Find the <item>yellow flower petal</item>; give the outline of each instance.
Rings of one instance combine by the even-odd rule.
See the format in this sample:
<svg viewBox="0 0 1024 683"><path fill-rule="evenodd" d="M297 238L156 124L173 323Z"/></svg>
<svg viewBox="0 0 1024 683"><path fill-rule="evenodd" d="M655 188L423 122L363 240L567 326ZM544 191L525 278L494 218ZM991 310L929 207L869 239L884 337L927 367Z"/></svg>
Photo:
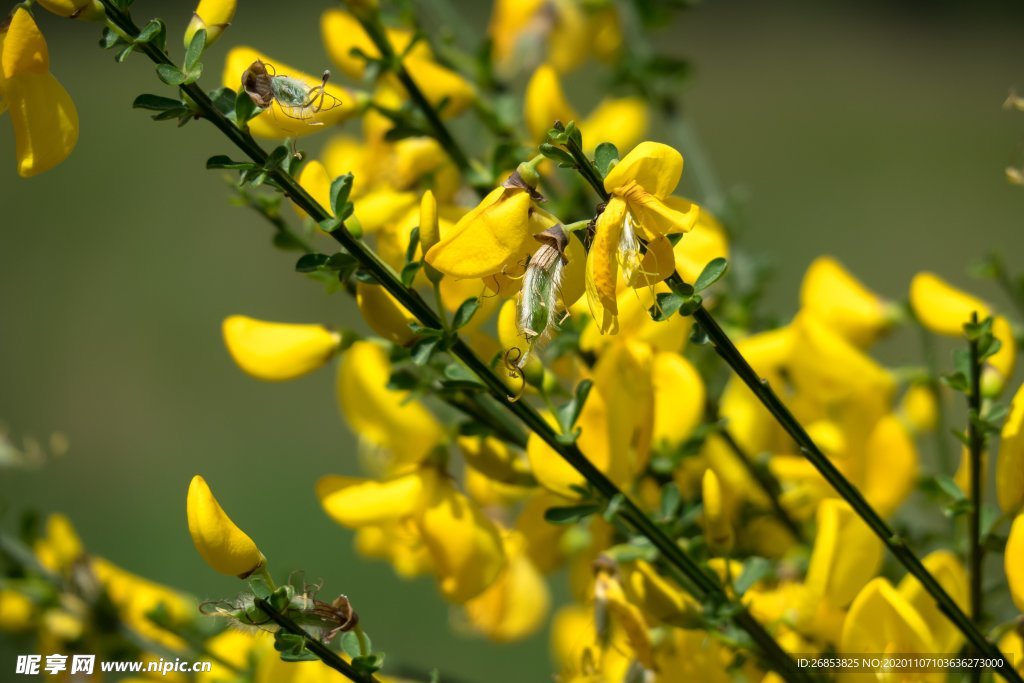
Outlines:
<svg viewBox="0 0 1024 683"><path fill-rule="evenodd" d="M440 114L444 117L454 117L466 110L475 100L477 95L474 86L459 74L423 56L410 55L403 58L403 64L409 75L435 109L441 107ZM403 92L405 90L395 76L391 85Z"/></svg>
<svg viewBox="0 0 1024 683"><path fill-rule="evenodd" d="M872 432L866 447L865 479L862 488L863 494L881 515L886 517L892 514L913 490L917 480L919 458L913 439L899 419L891 415L879 421Z"/></svg>
<svg viewBox="0 0 1024 683"><path fill-rule="evenodd" d="M241 369L255 378L270 381L281 381L295 378L316 370L330 360L339 347L341 339L339 334L320 325L308 324L294 324L267 322L235 314L225 319L222 326L223 337L229 353Z"/></svg>
<svg viewBox="0 0 1024 683"><path fill-rule="evenodd" d="M68 93L51 73L37 74L25 74L7 78L5 86L11 119L15 134L17 170L22 177L32 177L55 167L68 157L77 143L79 128L77 111Z"/></svg>
<svg viewBox="0 0 1024 683"><path fill-rule="evenodd" d="M478 472L495 481L510 484L527 485L533 480L527 461L520 457L520 453L513 449L497 438L490 436L459 436L456 441L467 465Z"/></svg>
<svg viewBox="0 0 1024 683"><path fill-rule="evenodd" d="M465 606L467 616L474 629L496 642L510 642L521 639L535 632L542 624L550 606L550 595L547 583L525 553L525 540L516 532L507 532L503 538L503 547L508 560L505 568L492 585L476 597L468 601Z"/></svg>
<svg viewBox="0 0 1024 683"><path fill-rule="evenodd" d="M960 336L964 334L963 325L971 321L972 313L977 313L980 321L989 315L989 308L984 302L954 287L932 273L922 272L913 277L910 287L910 302L915 314L924 326L936 334L951 336Z"/></svg>
<svg viewBox="0 0 1024 683"><path fill-rule="evenodd" d="M682 237L674 249L676 268L684 280L689 283L695 282L707 264L715 258L729 258L729 247L724 228L720 224L707 209L701 207L691 230ZM686 200L671 195L663 201L668 207L684 212L694 205Z"/></svg>
<svg viewBox="0 0 1024 683"><path fill-rule="evenodd" d="M393 454L395 467L420 462L444 437L444 431L432 414L419 402L409 399L408 392L387 389L392 368L385 348L372 342L358 340L344 354L338 368L337 387L340 409L352 429L360 438Z"/></svg>
<svg viewBox="0 0 1024 683"><path fill-rule="evenodd" d="M707 469L704 474L702 481L702 490L703 512L706 539L710 547L716 552L728 551L732 546L734 539L733 529L727 511L727 506L720 482L712 469Z"/></svg>
<svg viewBox="0 0 1024 683"><path fill-rule="evenodd" d="M1012 524L1005 550L1004 561L1005 570L1012 599L1018 610L1024 612L1024 515L1018 515Z"/></svg>
<svg viewBox="0 0 1024 683"><path fill-rule="evenodd" d="M546 0L496 0L493 4L490 21L488 27L488 35L492 42L492 50L494 61L500 66L507 67L509 62L514 58L517 51L517 46L525 30L534 23L537 13L546 5Z"/></svg>
<svg viewBox="0 0 1024 683"><path fill-rule="evenodd" d="M817 519L818 529L807 573L806 585L817 595L827 599L837 607L843 607L851 602L876 573L883 559L883 548L881 542L845 502L835 499L827 499L820 502ZM884 652L885 647L871 651Z"/></svg>
<svg viewBox="0 0 1024 683"><path fill-rule="evenodd" d="M840 652L845 653L935 653L935 646L928 628L921 616L885 578L876 578L866 585L859 593L851 606L844 624ZM944 674L921 675L920 681L945 680Z"/></svg>
<svg viewBox="0 0 1024 683"><path fill-rule="evenodd" d="M615 145L617 149L630 149L646 135L649 124L648 107L641 98L629 98L607 98L601 101L579 125L586 151L590 152L603 142L609 142ZM564 121L574 120L574 116L560 119ZM530 111L528 105L527 117Z"/></svg>
<svg viewBox="0 0 1024 683"><path fill-rule="evenodd" d="M677 150L664 144L647 141L641 143L634 148L617 164L613 167L604 180L604 188L612 194L633 180L648 193L659 199L664 199L674 191L680 179L683 168L683 158Z"/></svg>
<svg viewBox="0 0 1024 683"><path fill-rule="evenodd" d="M1010 413L1003 425L1000 438L996 474L996 484L997 496L1000 507L1005 513L1015 514L1024 504L1024 385L1022 385L1012 400Z"/></svg>
<svg viewBox="0 0 1024 683"><path fill-rule="evenodd" d="M27 74L42 75L49 73L49 58L47 44L32 16L25 8L19 7L12 16L6 31L0 63L4 77L8 79Z"/></svg>
<svg viewBox="0 0 1024 683"><path fill-rule="evenodd" d="M426 253L426 261L439 271L456 278L482 278L500 273L506 268L512 268L531 251L536 242L532 239L529 216L531 198L524 190L499 188L490 193L474 210L467 214Z"/></svg>
<svg viewBox="0 0 1024 683"><path fill-rule="evenodd" d="M383 286L361 282L356 283L356 303L364 319L373 331L396 344L404 345L410 342L415 336L409 325L416 320Z"/></svg>
<svg viewBox="0 0 1024 683"><path fill-rule="evenodd" d="M321 31L323 44L331 60L347 75L355 79L362 79L365 70L366 60L352 52L356 49L370 58L379 59L380 53L374 43L366 34L358 20L349 13L338 9L328 9L321 15ZM387 29L387 38L397 54L406 54L413 35L409 30ZM431 53L426 41L420 40L412 49L411 54L429 58Z"/></svg>
<svg viewBox="0 0 1024 683"><path fill-rule="evenodd" d="M635 288L652 287L670 277L675 270L675 261L672 244L665 235L661 235L655 239L648 242L647 251L642 258L639 269L635 272L629 282L629 286Z"/></svg>
<svg viewBox="0 0 1024 683"><path fill-rule="evenodd" d="M914 384L908 388L900 403L900 414L907 423L913 433L919 434L934 430L937 422L937 403L932 389L927 384Z"/></svg>
<svg viewBox="0 0 1024 683"><path fill-rule="evenodd" d="M321 207L325 208L333 216L333 208L330 201L330 189L332 180L323 164L316 160L311 160L302 167L298 177L299 183ZM296 212L303 218L307 215L296 206Z"/></svg>
<svg viewBox="0 0 1024 683"><path fill-rule="evenodd" d="M0 589L0 631L9 632L27 630L33 626L36 609L34 603L22 593L12 589Z"/></svg>
<svg viewBox="0 0 1024 683"><path fill-rule="evenodd" d="M995 338L1000 341L1001 345L997 352L987 359L982 376L982 394L986 397L998 396L1013 375L1016 363L1017 347L1017 342L1011 325L1005 317L997 315L993 317L992 333Z"/></svg>
<svg viewBox="0 0 1024 683"><path fill-rule="evenodd" d="M237 0L200 0L184 35L184 44L186 49L191 42L195 33L202 29L207 31L206 45L210 45L217 40L230 24L235 14Z"/></svg>
<svg viewBox="0 0 1024 683"><path fill-rule="evenodd" d="M324 130L345 121L359 110L363 95L329 82L325 90L327 94L338 100L335 107L324 106L319 112L310 112L310 119L296 118L294 112L287 112L275 101L269 109L261 113L249 122L250 129L255 136L264 138L277 139L300 137ZM277 61L254 49L247 47L235 47L228 53L223 74L223 85L240 91L241 78L250 65L258 60L270 65L277 76L286 76L300 80L313 87L320 85L321 79Z"/></svg>
<svg viewBox="0 0 1024 683"><path fill-rule="evenodd" d="M626 199L630 216L636 226L642 229L649 238L658 235L676 234L690 231L699 217L699 207L686 200L679 199L671 205L644 189L637 183L628 183L617 191L617 195Z"/></svg>
<svg viewBox="0 0 1024 683"><path fill-rule="evenodd" d="M524 98L524 115L528 131L535 142L541 142L545 140L548 132L556 121L566 123L580 119L578 114L567 100L557 73L549 64L542 64L535 70L526 87Z"/></svg>
<svg viewBox="0 0 1024 683"><path fill-rule="evenodd" d="M431 502L439 480L436 470L429 468L419 468L409 473L383 481L336 475L323 476L317 483L316 492L324 510L334 521L346 527L357 528L369 525L378 525L414 515Z"/></svg>
<svg viewBox="0 0 1024 683"><path fill-rule="evenodd" d="M103 16L103 8L97 0L37 0L38 4L52 13L69 18L89 20L98 18Z"/></svg>
<svg viewBox="0 0 1024 683"><path fill-rule="evenodd" d="M656 446L669 447L680 445L700 422L704 413L705 391L704 383L694 366L684 357L676 353L661 352L654 355L652 363L652 374L654 397L654 413L653 442Z"/></svg>
<svg viewBox="0 0 1024 683"><path fill-rule="evenodd" d="M686 628L691 628L698 624L703 609L699 602L668 579L657 572L653 566L642 560L624 563L620 567L623 590L628 599L640 608L644 615L654 620L655 623L664 623Z"/></svg>
<svg viewBox="0 0 1024 683"><path fill-rule="evenodd" d="M804 276L800 293L802 308L858 346L865 347L875 340L891 323L883 301L853 276L835 259L829 256L823 256L812 262Z"/></svg>
<svg viewBox="0 0 1024 683"><path fill-rule="evenodd" d="M189 530L196 548L208 565L220 573L244 578L264 565L265 558L251 538L232 522L215 497L202 476L196 475L190 482L187 498L187 514Z"/></svg>
<svg viewBox="0 0 1024 683"><path fill-rule="evenodd" d="M958 652L964 641L964 636L942 611L916 578L907 574L898 586L899 592L921 616L929 628L939 652ZM953 552L946 550L940 550L927 555L922 561L925 567L962 610L969 612L969 598L967 573L963 565Z"/></svg>
<svg viewBox="0 0 1024 683"><path fill-rule="evenodd" d="M436 489L430 505L419 512L416 518L419 529L432 560L442 595L449 601L461 604L477 596L494 583L506 565L505 554L497 527L473 502L447 482L442 482Z"/></svg>
<svg viewBox="0 0 1024 683"><path fill-rule="evenodd" d="M70 570L76 562L82 558L85 552L84 547L81 541L69 519L63 514L56 513L50 515L46 520L44 536L36 544L34 550L39 561L42 566L54 573L63 574Z"/></svg>
<svg viewBox="0 0 1024 683"><path fill-rule="evenodd" d="M596 231L586 263L586 292L592 316L597 323L602 334L614 334L618 332L617 311L617 278L619 266L617 253L625 219L626 203L614 196L597 220Z"/></svg>

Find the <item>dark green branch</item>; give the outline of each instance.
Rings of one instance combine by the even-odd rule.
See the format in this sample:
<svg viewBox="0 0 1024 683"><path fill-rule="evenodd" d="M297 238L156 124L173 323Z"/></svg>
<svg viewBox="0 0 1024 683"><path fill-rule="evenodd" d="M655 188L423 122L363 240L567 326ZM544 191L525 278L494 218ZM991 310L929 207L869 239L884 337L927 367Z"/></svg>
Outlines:
<svg viewBox="0 0 1024 683"><path fill-rule="evenodd" d="M969 355L970 369L968 401L968 425L967 429L968 443L968 464L970 472L968 520L968 566L970 610L973 623L980 629L983 616L983 602L982 577L984 552L981 536L982 466L985 436L979 428L982 407L981 388L982 360L980 356L979 339L972 333L969 337ZM975 682L980 681L981 669L971 668L971 680ZM978 323L978 314L974 311L971 322L975 327Z"/></svg>

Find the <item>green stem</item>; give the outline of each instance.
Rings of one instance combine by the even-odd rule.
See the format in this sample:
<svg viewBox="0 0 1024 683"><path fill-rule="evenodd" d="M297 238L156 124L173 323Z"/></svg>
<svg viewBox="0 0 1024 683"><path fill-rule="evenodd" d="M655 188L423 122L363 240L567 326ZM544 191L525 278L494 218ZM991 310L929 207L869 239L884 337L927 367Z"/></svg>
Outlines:
<svg viewBox="0 0 1024 683"><path fill-rule="evenodd" d="M574 468L605 500L622 499L621 512L629 527L646 538L658 549L665 561L686 578L696 588L695 595L699 600L728 605L731 601L718 580L684 551L582 453L577 444L563 442L560 436L536 410L522 401L506 402L507 387L488 365L475 354L464 340L455 335L448 350L476 375L494 397ZM365 269L423 325L438 330L443 330L441 319L416 291L406 288L385 263L363 243L352 235L343 223L328 233L363 265ZM740 603L733 603L733 621L748 633L764 658L786 679L792 681L810 681L815 679L806 670L799 668L791 657ZM249 134L240 130L217 109L203 90L194 84L179 86L187 96L191 97L202 114L255 163L266 166L267 154ZM318 224L331 218L330 214L286 172L276 167L268 173L290 198ZM100 0L109 18L130 36L138 36L139 30L130 17L113 5L112 0ZM168 56L152 44L146 43L139 47L156 64L173 64Z"/></svg>
<svg viewBox="0 0 1024 683"><path fill-rule="evenodd" d="M1004 663L998 670L1012 683L1024 683L1024 679L1002 656L998 647L987 640L985 636L932 575L899 535L895 533L867 501L857 488L851 484L814 442L806 431L764 379L759 376L706 308L700 305L692 315L696 323L702 327L719 355L748 387L798 446L808 460L883 542L900 563L918 580L937 604L983 657ZM608 196L602 184L592 178L598 171L579 147L571 141L565 146L575 160L583 175L603 200L607 202ZM673 288L687 285L675 271L666 281Z"/></svg>
<svg viewBox="0 0 1024 683"><path fill-rule="evenodd" d="M997 670L1012 683L1024 683L1024 679L1002 656L998 647L987 640L982 632L938 582L900 536L894 532L863 496L844 476L820 449L765 380L758 375L706 309L699 307L693 314L694 319L705 331L718 353L755 395L796 443L801 451L818 471L883 542L896 559L919 581L940 608L981 656L1004 663Z"/></svg>
<svg viewBox="0 0 1024 683"><path fill-rule="evenodd" d="M463 174L469 176L473 176L473 168L468 156L454 138L437 111L404 66L401 57L397 55L387 36L376 9L352 11L354 15L380 53L382 58L406 90L410 98L426 119L436 140Z"/></svg>
<svg viewBox="0 0 1024 683"><path fill-rule="evenodd" d="M379 683L379 679L371 674L365 674L358 671L347 662L336 652L332 650L318 639L312 636L300 626L284 614L278 611L267 601L261 598L256 598L254 604L265 613L283 630L304 639L306 648L320 659L327 666L337 671L355 683Z"/></svg>
<svg viewBox="0 0 1024 683"><path fill-rule="evenodd" d="M981 376L982 372L979 343L976 337L972 336L969 340L970 374L970 384L968 396L968 462L970 473L970 506L968 512L969 545L968 552L969 595L971 615L974 625L980 628L983 617L983 593L982 589L984 548L981 542L982 470L982 463L985 438L978 426L981 415ZM981 672L979 668L971 668L971 681L979 682ZM972 324L978 325L978 315L976 311L972 315Z"/></svg>

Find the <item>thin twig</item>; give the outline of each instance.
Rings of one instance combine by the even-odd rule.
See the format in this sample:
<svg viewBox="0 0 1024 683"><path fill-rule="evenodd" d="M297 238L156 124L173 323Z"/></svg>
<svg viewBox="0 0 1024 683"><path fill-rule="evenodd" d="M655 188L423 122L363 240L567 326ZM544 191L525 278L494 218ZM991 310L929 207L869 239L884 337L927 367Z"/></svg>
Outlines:
<svg viewBox="0 0 1024 683"><path fill-rule="evenodd" d="M969 338L969 353L970 369L968 401L968 462L970 473L970 492L968 514L969 541L968 554L969 595L971 615L974 624L980 629L983 616L983 599L982 581L984 550L981 540L982 470L982 462L984 446L984 436L978 426L981 415L981 378L982 370L978 338L972 333ZM970 672L971 680L976 683L980 680L981 672L979 668L972 667ZM971 322L975 327L978 323L978 313L973 311Z"/></svg>

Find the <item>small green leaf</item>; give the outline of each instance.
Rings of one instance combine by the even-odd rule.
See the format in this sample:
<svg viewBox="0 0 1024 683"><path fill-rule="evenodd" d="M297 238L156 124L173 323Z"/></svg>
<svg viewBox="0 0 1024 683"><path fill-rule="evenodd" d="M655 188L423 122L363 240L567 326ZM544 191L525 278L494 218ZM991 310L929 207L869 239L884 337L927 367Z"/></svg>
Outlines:
<svg viewBox="0 0 1024 683"><path fill-rule="evenodd" d="M136 97L132 104L133 108L157 111L161 111L174 110L183 108L183 104L180 100L151 94L143 94Z"/></svg>
<svg viewBox="0 0 1024 683"><path fill-rule="evenodd" d="M728 267L728 263L725 258L719 257L709 262L704 268L698 277L693 287L695 292L700 292L709 287L721 278L725 273Z"/></svg>
<svg viewBox="0 0 1024 683"><path fill-rule="evenodd" d="M613 522L622 510L622 509L626 502L625 496L621 493L617 493L609 500L602 514L603 518L609 522Z"/></svg>
<svg viewBox="0 0 1024 683"><path fill-rule="evenodd" d="M206 29L199 29L194 35L187 48L184 60L184 70L190 72L196 68L206 46L207 34Z"/></svg>
<svg viewBox="0 0 1024 683"><path fill-rule="evenodd" d="M950 477L943 475L938 475L934 477L934 481L940 491L944 493L954 501L964 500L966 496L955 481Z"/></svg>
<svg viewBox="0 0 1024 683"><path fill-rule="evenodd" d="M410 348L410 354L414 363L418 365L424 365L429 362L434 353L437 351L442 340L441 336L433 335L421 337L414 342Z"/></svg>
<svg viewBox="0 0 1024 683"><path fill-rule="evenodd" d="M225 169L240 170L253 169L257 168L256 164L252 162L236 161L225 155L216 155L207 159L206 166L207 169Z"/></svg>
<svg viewBox="0 0 1024 683"><path fill-rule="evenodd" d="M774 574L774 564L766 558L754 556L747 560L740 575L736 580L733 586L737 593L742 596L745 593L754 585L763 579L770 577Z"/></svg>
<svg viewBox="0 0 1024 683"><path fill-rule="evenodd" d="M576 386L574 398L558 409L557 416L561 429L563 435L571 434L592 388L593 384L592 380L583 380Z"/></svg>
<svg viewBox="0 0 1024 683"><path fill-rule="evenodd" d="M400 278L405 287L411 287L417 274L424 264L418 260L414 262L408 263L401 269Z"/></svg>
<svg viewBox="0 0 1024 683"><path fill-rule="evenodd" d="M564 525L576 523L600 511L602 507L597 504L590 503L578 505L559 507L554 507L546 509L544 513L544 519L551 524Z"/></svg>
<svg viewBox="0 0 1024 683"><path fill-rule="evenodd" d="M679 309L679 314L683 316L690 316L702 305L703 301L701 296L696 294L685 299Z"/></svg>
<svg viewBox="0 0 1024 683"><path fill-rule="evenodd" d="M119 63L123 63L127 58L134 51L135 45L133 44L128 44L115 56L115 60Z"/></svg>
<svg viewBox="0 0 1024 683"><path fill-rule="evenodd" d="M307 273L319 270L329 262L329 257L327 255L319 253L303 254L296 263L295 270L301 273Z"/></svg>
<svg viewBox="0 0 1024 683"><path fill-rule="evenodd" d="M372 675L381 669L383 665L384 657L383 653L378 652L363 656L354 657L351 663L353 668L358 672L366 676Z"/></svg>
<svg viewBox="0 0 1024 683"><path fill-rule="evenodd" d="M345 211L351 191L354 178L351 173L346 173L333 180L330 189L330 202L334 215L342 220L346 218Z"/></svg>
<svg viewBox="0 0 1024 683"><path fill-rule="evenodd" d="M614 144L609 142L603 142L597 146L594 155L594 161L596 166L602 177L606 176L616 161L620 158L618 150Z"/></svg>
<svg viewBox="0 0 1024 683"><path fill-rule="evenodd" d="M136 43L154 43L158 48L163 49L165 45L166 31L166 27L161 19L152 19L144 26L135 40Z"/></svg>
<svg viewBox="0 0 1024 683"><path fill-rule="evenodd" d="M159 64L156 68L157 74L161 81L169 85L178 86L184 83L186 77L184 73L175 66L166 64Z"/></svg>
<svg viewBox="0 0 1024 683"><path fill-rule="evenodd" d="M569 153L560 148L548 143L544 143L539 146L540 153L549 159L553 160L560 166L566 168L571 168L575 166L575 161Z"/></svg>
<svg viewBox="0 0 1024 683"><path fill-rule="evenodd" d="M664 292L656 294L656 302L648 310L650 317L656 321L663 321L667 320L677 313L686 299L675 292Z"/></svg>
<svg viewBox="0 0 1024 683"><path fill-rule="evenodd" d="M453 329L457 330L460 329L469 323L480 307L480 299L476 297L471 297L463 302L456 311L453 318Z"/></svg>

